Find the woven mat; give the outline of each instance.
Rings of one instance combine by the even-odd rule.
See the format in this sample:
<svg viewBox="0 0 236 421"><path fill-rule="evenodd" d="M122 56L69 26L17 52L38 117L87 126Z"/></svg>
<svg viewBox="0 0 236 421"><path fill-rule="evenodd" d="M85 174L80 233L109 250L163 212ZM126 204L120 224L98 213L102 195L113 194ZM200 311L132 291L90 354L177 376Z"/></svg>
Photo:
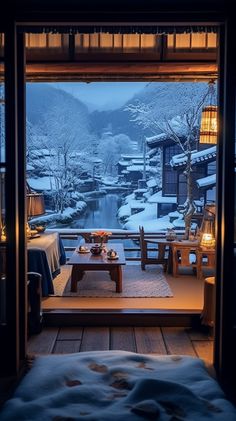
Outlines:
<svg viewBox="0 0 236 421"><path fill-rule="evenodd" d="M162 266L154 265L149 267L147 266L145 271L142 271L140 265L127 265L122 267L123 275L123 289L122 293L116 293L115 282L111 280L108 272L98 271L91 271L86 272L82 280L78 282L77 292L70 292L70 284L71 266L67 265L61 267L61 272L54 280L54 293L58 296L69 296L92 297L128 297L132 298L141 297L173 297L173 294L164 276Z"/></svg>

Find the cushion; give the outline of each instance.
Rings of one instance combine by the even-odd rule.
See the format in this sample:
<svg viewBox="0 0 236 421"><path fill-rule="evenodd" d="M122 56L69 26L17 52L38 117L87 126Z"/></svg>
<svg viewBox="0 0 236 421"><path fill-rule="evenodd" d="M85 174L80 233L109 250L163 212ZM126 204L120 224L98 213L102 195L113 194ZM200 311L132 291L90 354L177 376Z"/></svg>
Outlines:
<svg viewBox="0 0 236 421"><path fill-rule="evenodd" d="M126 421L135 420L139 421L144 420L176 421L180 420L193 421L207 420L236 421L236 409L225 397L223 392L216 381L209 374L202 360L186 356L154 356L121 351L93 351L63 355L53 355L37 357L32 368L26 375L16 390L14 396L6 402L0 414L1 421L11 420L38 420L43 421L75 420Z"/></svg>

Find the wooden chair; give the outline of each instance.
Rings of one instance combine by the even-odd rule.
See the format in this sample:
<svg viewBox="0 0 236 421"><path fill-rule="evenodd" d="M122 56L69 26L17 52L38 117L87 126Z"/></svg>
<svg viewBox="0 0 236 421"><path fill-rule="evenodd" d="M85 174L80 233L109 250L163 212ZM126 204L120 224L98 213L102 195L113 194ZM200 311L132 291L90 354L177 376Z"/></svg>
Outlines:
<svg viewBox="0 0 236 421"><path fill-rule="evenodd" d="M160 239L161 240L148 238L147 234L145 238L145 235L143 227L139 227L140 237L141 262L141 269L145 271L145 265L150 264L162 264L165 271L167 270L167 263L168 259L169 247L167 243L166 245L165 240L164 240L160 238ZM148 245L149 243L157 245L153 251L153 247L150 251ZM151 252L155 252L156 256L151 258L150 254Z"/></svg>
<svg viewBox="0 0 236 421"><path fill-rule="evenodd" d="M179 273L179 268L187 267L191 267L195 272L197 268L197 256L196 251L198 247L198 245L190 242L174 242L171 246L173 273L173 277L177 277Z"/></svg>

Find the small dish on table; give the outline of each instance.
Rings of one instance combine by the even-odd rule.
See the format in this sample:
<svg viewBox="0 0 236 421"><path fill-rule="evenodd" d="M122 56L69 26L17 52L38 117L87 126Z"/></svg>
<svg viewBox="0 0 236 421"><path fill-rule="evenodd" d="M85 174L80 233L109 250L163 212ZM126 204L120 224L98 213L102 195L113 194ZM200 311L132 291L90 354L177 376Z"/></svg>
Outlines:
<svg viewBox="0 0 236 421"><path fill-rule="evenodd" d="M107 256L107 260L118 260L119 259L119 255L114 256L113 257L111 256Z"/></svg>
<svg viewBox="0 0 236 421"><path fill-rule="evenodd" d="M87 247L82 245L80 246L79 247L76 251L79 253L83 253L81 254L85 253L89 253L90 251L91 250Z"/></svg>

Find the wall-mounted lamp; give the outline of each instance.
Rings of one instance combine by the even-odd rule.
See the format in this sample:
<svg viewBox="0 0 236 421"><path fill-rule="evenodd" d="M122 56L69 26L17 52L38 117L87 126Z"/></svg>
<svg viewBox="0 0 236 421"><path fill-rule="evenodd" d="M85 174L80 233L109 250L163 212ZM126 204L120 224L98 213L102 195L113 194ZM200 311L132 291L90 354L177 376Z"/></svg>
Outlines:
<svg viewBox="0 0 236 421"><path fill-rule="evenodd" d="M214 105L215 100L214 102L215 90L214 81L210 81L209 84L209 88L208 92L209 98L209 105L203 107L202 112L201 119L200 132L199 143L204 144L217 144L217 134L218 130L217 123L218 116L216 115L218 114L217 109L217 105Z"/></svg>

